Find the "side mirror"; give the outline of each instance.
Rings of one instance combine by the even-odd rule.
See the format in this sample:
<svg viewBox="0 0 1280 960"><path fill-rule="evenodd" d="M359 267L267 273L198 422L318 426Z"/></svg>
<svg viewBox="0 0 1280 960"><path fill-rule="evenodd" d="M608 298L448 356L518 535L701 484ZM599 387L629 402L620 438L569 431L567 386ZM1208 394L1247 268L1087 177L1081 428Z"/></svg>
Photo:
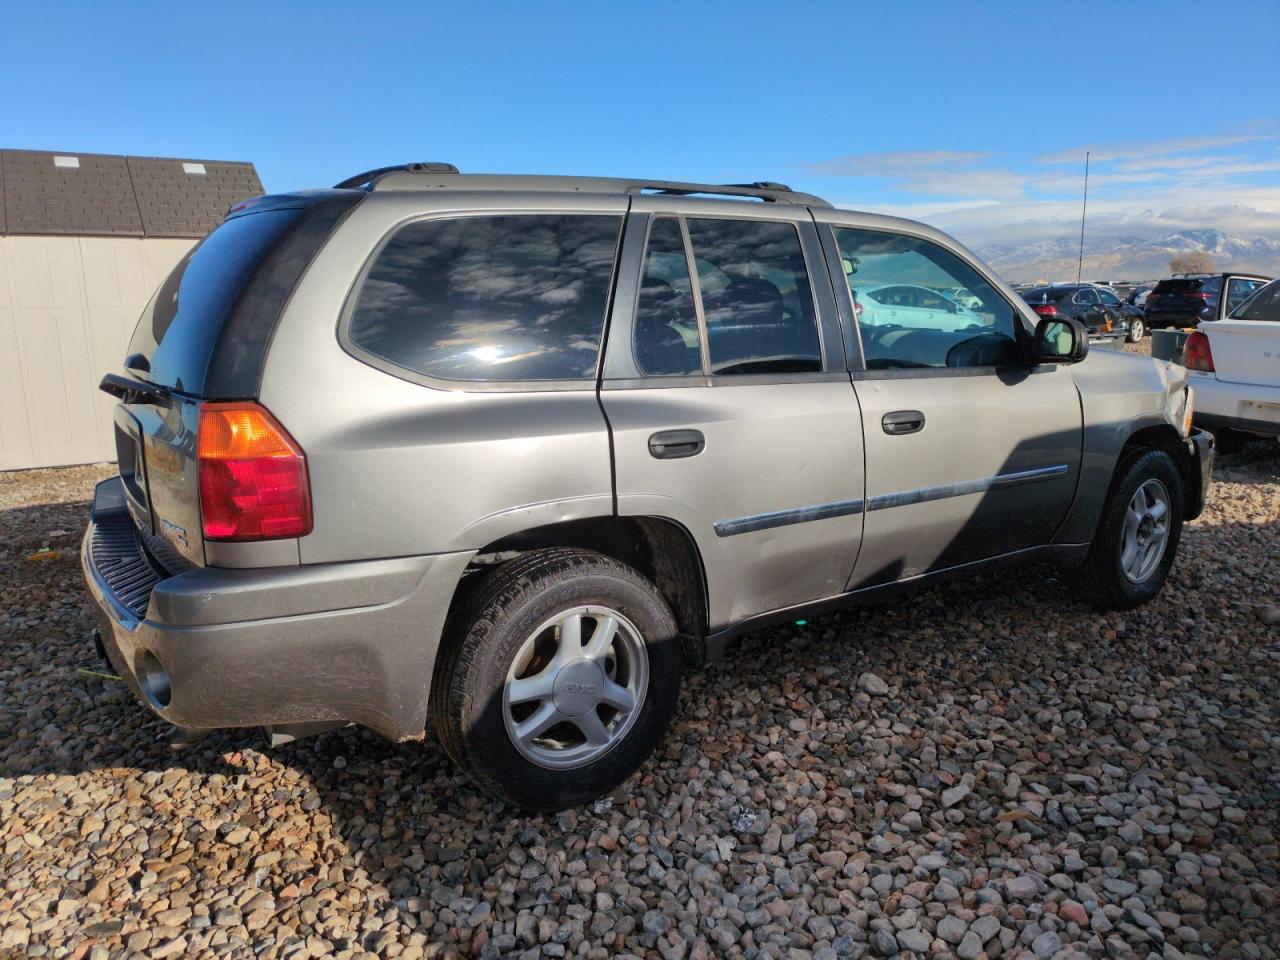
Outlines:
<svg viewBox="0 0 1280 960"><path fill-rule="evenodd" d="M1075 363L1084 359L1088 352L1088 337L1086 329L1079 321L1067 318L1042 318L1037 325L1032 344L1032 360L1037 363Z"/></svg>

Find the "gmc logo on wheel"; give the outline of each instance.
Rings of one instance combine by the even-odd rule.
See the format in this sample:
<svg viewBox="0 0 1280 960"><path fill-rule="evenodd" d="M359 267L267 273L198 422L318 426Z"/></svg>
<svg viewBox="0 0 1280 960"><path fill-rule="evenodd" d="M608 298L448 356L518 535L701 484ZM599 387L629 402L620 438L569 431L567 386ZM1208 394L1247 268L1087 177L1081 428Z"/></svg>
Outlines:
<svg viewBox="0 0 1280 960"><path fill-rule="evenodd" d="M565 692L572 694L591 695L596 692L596 685L584 683L566 683L564 687Z"/></svg>

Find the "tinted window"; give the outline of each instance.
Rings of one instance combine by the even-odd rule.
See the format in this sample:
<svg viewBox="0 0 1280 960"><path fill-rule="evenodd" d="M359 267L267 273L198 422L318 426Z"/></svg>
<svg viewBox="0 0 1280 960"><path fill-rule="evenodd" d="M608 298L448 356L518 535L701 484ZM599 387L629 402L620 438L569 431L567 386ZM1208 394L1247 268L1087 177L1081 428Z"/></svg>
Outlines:
<svg viewBox="0 0 1280 960"><path fill-rule="evenodd" d="M586 379L594 377L620 226L620 217L583 215L506 215L423 221L408 225L395 234L377 256L364 281L352 311L348 335L354 345L390 363L435 378L468 381Z"/></svg>
<svg viewBox="0 0 1280 960"><path fill-rule="evenodd" d="M1096 305L1099 300L1098 294L1091 289L1082 289L1077 291L1072 301L1081 305Z"/></svg>
<svg viewBox="0 0 1280 960"><path fill-rule="evenodd" d="M798 233L794 225L780 222L706 219L689 219L687 223L697 267L699 288L705 317L711 372L719 375L785 372L821 371L823 365L812 294Z"/></svg>
<svg viewBox="0 0 1280 960"><path fill-rule="evenodd" d="M144 308L127 350L129 355L143 354L151 372L143 374L148 380L194 394L201 394L211 356L224 323L243 286L272 245L300 215L298 208L245 215L226 220L178 263Z"/></svg>
<svg viewBox="0 0 1280 960"><path fill-rule="evenodd" d="M1121 306L1121 301L1117 296L1105 290L1100 290L1096 292L1104 304L1110 306Z"/></svg>
<svg viewBox="0 0 1280 960"><path fill-rule="evenodd" d="M701 346L688 262L679 223L675 218L665 217L654 220L649 233L634 323L634 352L638 367L646 376L701 373Z"/></svg>
<svg viewBox="0 0 1280 960"><path fill-rule="evenodd" d="M1232 315L1233 319L1280 322L1280 279L1265 285L1250 299L1241 305Z"/></svg>
<svg viewBox="0 0 1280 960"><path fill-rule="evenodd" d="M1071 291L1058 288L1041 287L1029 289L1022 292L1021 296L1029 303L1033 304L1049 302L1058 303L1070 296Z"/></svg>
<svg viewBox="0 0 1280 960"><path fill-rule="evenodd" d="M953 253L926 240L891 233L839 227L835 233L853 301L868 369L993 366L1019 361L1013 307L987 283L975 269ZM936 292L962 286L973 296L967 307L939 296ZM1048 287L1026 291L1029 302L1040 302L1044 297L1057 298L1062 292Z"/></svg>

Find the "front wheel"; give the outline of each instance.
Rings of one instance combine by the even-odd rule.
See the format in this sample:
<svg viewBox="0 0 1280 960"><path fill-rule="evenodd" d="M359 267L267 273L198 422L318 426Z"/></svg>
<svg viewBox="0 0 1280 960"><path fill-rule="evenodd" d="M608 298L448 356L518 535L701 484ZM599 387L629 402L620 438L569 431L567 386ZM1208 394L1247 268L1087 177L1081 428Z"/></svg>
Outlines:
<svg viewBox="0 0 1280 960"><path fill-rule="evenodd" d="M434 727L449 755L488 792L521 808L548 811L579 805L605 794L631 775L658 743L676 708L683 667L676 620L659 591L633 568L600 554L559 548L526 555L495 569L453 616L433 682L431 706Z"/></svg>
<svg viewBox="0 0 1280 960"><path fill-rule="evenodd" d="M1130 321L1127 339L1128 343L1137 343L1141 341L1145 333L1145 325L1143 320L1135 318Z"/></svg>
<svg viewBox="0 0 1280 960"><path fill-rule="evenodd" d="M1171 457L1162 450L1145 450L1136 453L1121 461L1083 571L1090 600L1102 609L1128 609L1142 604L1153 598L1163 586L1174 561L1182 529L1183 493L1181 477Z"/></svg>

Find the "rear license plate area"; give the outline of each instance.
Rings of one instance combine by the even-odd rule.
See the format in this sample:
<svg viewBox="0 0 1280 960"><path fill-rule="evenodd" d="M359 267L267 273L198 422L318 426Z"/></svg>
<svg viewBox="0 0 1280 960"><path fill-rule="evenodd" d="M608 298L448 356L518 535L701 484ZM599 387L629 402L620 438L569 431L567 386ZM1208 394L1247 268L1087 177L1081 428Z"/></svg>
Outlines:
<svg viewBox="0 0 1280 960"><path fill-rule="evenodd" d="M151 531L150 514L143 449L138 433L132 427L132 419L126 416L117 418L114 427L118 469L126 496L126 503L136 526L143 531Z"/></svg>

